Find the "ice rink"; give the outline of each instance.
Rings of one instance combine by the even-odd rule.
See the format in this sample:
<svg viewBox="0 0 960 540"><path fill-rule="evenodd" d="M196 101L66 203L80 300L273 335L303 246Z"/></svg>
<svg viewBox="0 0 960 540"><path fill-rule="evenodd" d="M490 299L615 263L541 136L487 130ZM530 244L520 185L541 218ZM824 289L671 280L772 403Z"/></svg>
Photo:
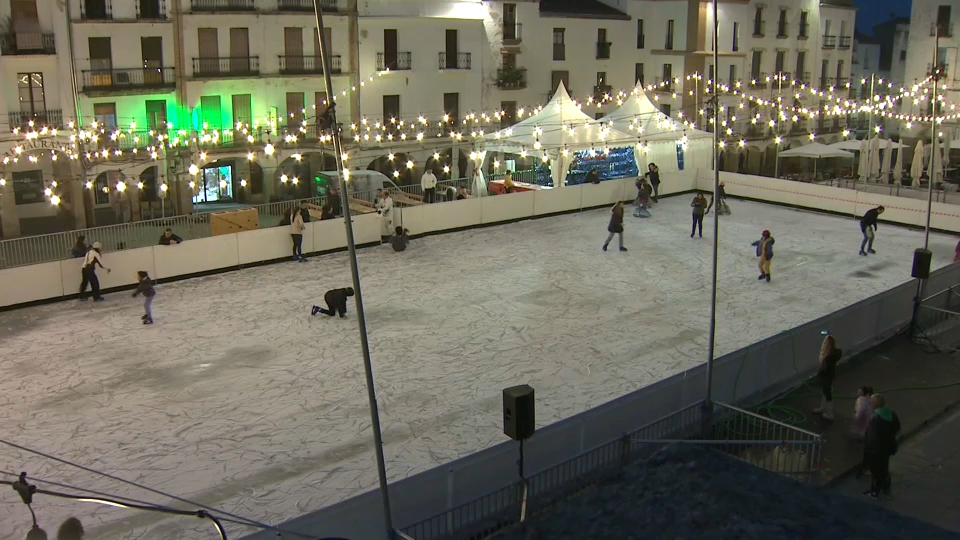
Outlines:
<svg viewBox="0 0 960 540"><path fill-rule="evenodd" d="M307 264L283 263L157 286L153 327L140 325L141 303L127 292L112 294L99 304L72 301L0 313L0 432L3 438L172 493L274 524L376 487L376 477L354 303L349 320L310 317L309 310L327 289L350 285L348 257L343 253L311 259ZM417 239L401 254L386 246L360 250L359 259L389 475L394 481L503 441L500 390L526 382L537 388L538 425L554 422L703 362L707 343L712 217L708 216L703 239L690 239L690 195L664 200L648 220L625 217L627 253L600 251L610 213L606 209ZM717 341L719 355L836 310L909 280L913 249L922 246L923 233L880 224L875 256L858 257L860 234L857 220L733 200L733 216L722 216ZM51 537L62 517L80 516L92 538L211 539L207 522L38 497L34 508ZM18 472L119 495L167 504L166 499L3 446L0 451L3 472ZM11 492L0 499L0 538L23 538L30 524L29 512ZM768 228L776 239L772 283L759 282L753 243ZM932 235L936 268L952 261L956 237ZM230 527L231 537L253 530Z"/></svg>

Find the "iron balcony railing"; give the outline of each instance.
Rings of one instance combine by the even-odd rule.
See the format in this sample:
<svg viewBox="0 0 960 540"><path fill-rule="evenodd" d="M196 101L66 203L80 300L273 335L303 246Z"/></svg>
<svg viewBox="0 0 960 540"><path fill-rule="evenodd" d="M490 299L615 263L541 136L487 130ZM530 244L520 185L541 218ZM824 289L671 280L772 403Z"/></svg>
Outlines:
<svg viewBox="0 0 960 540"><path fill-rule="evenodd" d="M470 52L461 52L450 54L446 52L439 52L439 69L444 70L468 70L472 68L472 57Z"/></svg>
<svg viewBox="0 0 960 540"><path fill-rule="evenodd" d="M811 72L802 71L794 72L793 77L794 81L804 83L809 83L811 80Z"/></svg>
<svg viewBox="0 0 960 540"><path fill-rule="evenodd" d="M56 54L55 34L50 33L28 32L0 33L0 54L5 55L37 55Z"/></svg>
<svg viewBox="0 0 960 540"><path fill-rule="evenodd" d="M305 11L314 12L314 0L278 0L278 8L282 11ZM331 11L333 12L345 10L345 2L342 0L320 0L320 7L325 11Z"/></svg>
<svg viewBox="0 0 960 540"><path fill-rule="evenodd" d="M137 0L136 5L136 18L142 20L163 20L167 19L167 11L166 0Z"/></svg>
<svg viewBox="0 0 960 540"><path fill-rule="evenodd" d="M162 88L175 86L175 67L160 67L158 68L139 68L88 70L82 70L82 91L87 92L144 88Z"/></svg>
<svg viewBox="0 0 960 540"><path fill-rule="evenodd" d="M837 36L833 35L823 35L822 48L827 49L831 49L836 48L837 44Z"/></svg>
<svg viewBox="0 0 960 540"><path fill-rule="evenodd" d="M112 0L81 0L80 11L81 19L86 20L109 20L113 19L112 6Z"/></svg>
<svg viewBox="0 0 960 540"><path fill-rule="evenodd" d="M376 57L376 69L379 71L383 71L388 69L392 71L403 70L412 70L412 52L398 52L394 58L387 58L385 53L379 52Z"/></svg>
<svg viewBox="0 0 960 540"><path fill-rule="evenodd" d="M518 45L522 42L522 24L514 22L504 22L502 29L503 31L503 44L507 46Z"/></svg>
<svg viewBox="0 0 960 540"><path fill-rule="evenodd" d="M191 0L191 9L194 11L256 11L255 0Z"/></svg>
<svg viewBox="0 0 960 540"><path fill-rule="evenodd" d="M11 129L19 127L23 130L27 130L30 126L30 122L33 121L34 127L39 128L44 126L49 127L59 128L63 126L63 119L62 110L58 109L46 109L48 110L36 112L8 112L8 122Z"/></svg>
<svg viewBox="0 0 960 540"><path fill-rule="evenodd" d="M251 56L249 57L229 57L207 58L193 58L193 73L194 77L204 77L208 78L221 77L246 76L256 75L260 73L259 56Z"/></svg>
<svg viewBox="0 0 960 540"><path fill-rule="evenodd" d="M525 89L527 86L527 68L511 67L513 68L504 68L498 69L496 83L498 88L508 90Z"/></svg>
<svg viewBox="0 0 960 540"><path fill-rule="evenodd" d="M318 55L305 56L293 55L279 55L280 69L280 73L285 75L296 74L323 74L323 65L321 57ZM342 60L340 55L332 55L330 58L331 74L340 74L342 71Z"/></svg>
<svg viewBox="0 0 960 540"><path fill-rule="evenodd" d="M769 83L768 79L768 74L764 72L752 72L750 86L757 88L765 88Z"/></svg>
<svg viewBox="0 0 960 540"><path fill-rule="evenodd" d="M850 49L852 42L852 36L846 36L842 35L839 37L838 48L841 49Z"/></svg>

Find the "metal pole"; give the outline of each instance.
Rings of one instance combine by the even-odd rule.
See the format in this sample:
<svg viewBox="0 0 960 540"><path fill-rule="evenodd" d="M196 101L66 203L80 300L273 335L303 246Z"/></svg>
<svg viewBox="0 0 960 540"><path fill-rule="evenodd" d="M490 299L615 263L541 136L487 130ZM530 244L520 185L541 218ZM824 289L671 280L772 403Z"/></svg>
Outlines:
<svg viewBox="0 0 960 540"><path fill-rule="evenodd" d="M783 114L782 113L782 76L779 71L776 75L778 85L777 108L777 114L775 122L776 137L779 137L781 122ZM781 143L775 141L775 173L774 178L779 178L779 156Z"/></svg>
<svg viewBox="0 0 960 540"><path fill-rule="evenodd" d="M341 180L341 198L352 277L355 294L359 329L373 434L375 446L375 452L387 539L393 539L393 530L380 422L369 347L355 244L349 205L349 192L343 189L347 180L347 170L344 165L339 126L337 122L333 98L335 94L331 78L330 58L328 54L328 45L324 36L323 15L319 0L314 0L314 5L325 87L328 98L328 109L336 160Z"/></svg>
<svg viewBox="0 0 960 540"><path fill-rule="evenodd" d="M869 181L870 171L873 158L872 154L873 150L871 142L870 142L874 128L874 120L872 112L873 108L873 98L875 90L875 74L871 74L870 93L868 97L868 103L872 104L868 108L868 130L866 135L867 145L867 159L865 160L867 165L867 171L864 172L865 184L864 188L867 192L867 185Z"/></svg>
<svg viewBox="0 0 960 540"><path fill-rule="evenodd" d="M719 215L721 202L719 195L720 169L719 154L720 143L719 102L719 95L715 82L713 86L714 112L714 157L714 186L713 199L714 203L713 226L713 237L710 316L708 342L707 375L705 406L710 407L712 400L712 381L715 350L716 318L718 267ZM718 0L713 0L714 34L714 67L715 75L718 71L719 61L719 51L718 34L719 30L718 15Z"/></svg>

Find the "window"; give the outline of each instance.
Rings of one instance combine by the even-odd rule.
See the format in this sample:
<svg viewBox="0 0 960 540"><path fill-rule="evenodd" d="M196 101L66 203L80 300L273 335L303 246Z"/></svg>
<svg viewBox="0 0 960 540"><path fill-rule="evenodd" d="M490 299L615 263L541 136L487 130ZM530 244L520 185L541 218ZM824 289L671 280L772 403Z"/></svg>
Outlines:
<svg viewBox="0 0 960 540"><path fill-rule="evenodd" d="M739 22L734 22L733 25L732 48L732 51L735 52L739 51Z"/></svg>
<svg viewBox="0 0 960 540"><path fill-rule="evenodd" d="M212 96L201 96L200 105L201 129L210 130L220 130L223 126L221 103L220 95Z"/></svg>
<svg viewBox="0 0 960 540"><path fill-rule="evenodd" d="M233 95L232 100L233 122L234 126L241 123L241 126L249 126L252 122L252 117L251 94L244 94L242 95Z"/></svg>
<svg viewBox="0 0 960 540"><path fill-rule="evenodd" d="M400 95L384 95L382 100L383 106L383 118L386 122L390 119L395 119L400 118Z"/></svg>
<svg viewBox="0 0 960 540"><path fill-rule="evenodd" d="M516 53L502 53L502 67L505 69L513 69L517 67Z"/></svg>
<svg viewBox="0 0 960 540"><path fill-rule="evenodd" d="M824 60L822 61L820 77L821 79L821 86L827 86L827 81L829 70L829 60Z"/></svg>
<svg viewBox="0 0 960 540"><path fill-rule="evenodd" d="M165 100L147 100L145 103L147 122L149 130L155 130L164 131L167 126L167 105Z"/></svg>
<svg viewBox="0 0 960 540"><path fill-rule="evenodd" d="M672 64L663 64L662 69L662 82L669 87L672 81Z"/></svg>
<svg viewBox="0 0 960 540"><path fill-rule="evenodd" d="M667 25L667 30L665 44L665 50L673 50L674 46L674 38L675 20L668 20Z"/></svg>
<svg viewBox="0 0 960 540"><path fill-rule="evenodd" d="M905 50L901 50L900 52L900 56L899 58L901 62L905 62L906 61L907 51Z"/></svg>
<svg viewBox="0 0 960 540"><path fill-rule="evenodd" d="M754 36L763 37L764 33L763 8L758 6L755 11L754 26Z"/></svg>
<svg viewBox="0 0 960 540"><path fill-rule="evenodd" d="M501 127L508 127L516 123L517 107L517 101L505 101L501 103L500 109L503 113L501 117Z"/></svg>
<svg viewBox="0 0 960 540"><path fill-rule="evenodd" d="M643 49L645 46L644 23L644 19L637 19L637 49Z"/></svg>
<svg viewBox="0 0 960 540"><path fill-rule="evenodd" d="M756 80L761 78L762 68L762 50L753 50L752 53L751 74L751 78Z"/></svg>
<svg viewBox="0 0 960 540"><path fill-rule="evenodd" d="M787 9L781 8L779 16L777 38L787 38Z"/></svg>
<svg viewBox="0 0 960 540"><path fill-rule="evenodd" d="M672 108L670 104L662 103L659 108L661 112L667 116L671 116L672 110Z"/></svg>
<svg viewBox="0 0 960 540"><path fill-rule="evenodd" d="M230 48L230 58L229 63L231 72L249 73L251 70L251 65L249 45L249 28L236 27L229 30Z"/></svg>
<svg viewBox="0 0 960 540"><path fill-rule="evenodd" d="M553 28L553 61L561 61L565 60L565 29L561 28Z"/></svg>
<svg viewBox="0 0 960 540"><path fill-rule="evenodd" d="M805 71L805 65L806 51L798 51L797 55L796 66L796 73L794 78L800 81L807 82L809 81L805 80L809 78Z"/></svg>
<svg viewBox="0 0 960 540"><path fill-rule="evenodd" d="M39 203L44 202L44 194L43 175L41 170L33 170L29 171L20 171L12 173L13 188L15 199L15 205L21 205Z"/></svg>
<svg viewBox="0 0 960 540"><path fill-rule="evenodd" d="M635 63L635 83L642 86L644 83L644 63Z"/></svg>
<svg viewBox="0 0 960 540"><path fill-rule="evenodd" d="M141 54L144 71L144 83L150 85L159 85L164 83L163 63L162 52L162 37L147 37L145 36L141 38Z"/></svg>
<svg viewBox="0 0 960 540"><path fill-rule="evenodd" d="M729 67L729 83L728 83L731 88L735 87L736 81L736 77L737 73L735 64L731 64Z"/></svg>
<svg viewBox="0 0 960 540"><path fill-rule="evenodd" d="M775 66L774 73L779 74L784 71L785 55L785 51L781 50L777 50L775 58Z"/></svg>
<svg viewBox="0 0 960 540"><path fill-rule="evenodd" d="M840 81L840 79L844 79L844 60L838 60L837 63L837 69L836 74L838 81L838 85Z"/></svg>
<svg viewBox="0 0 960 540"><path fill-rule="evenodd" d="M842 37L844 37L847 35L846 30L846 21L841 21L840 24L840 34L838 34Z"/></svg>
<svg viewBox="0 0 960 540"><path fill-rule="evenodd" d="M96 121L103 126L106 131L115 130L117 127L117 122L116 103L98 103L94 105L94 116Z"/></svg>
<svg viewBox="0 0 960 540"><path fill-rule="evenodd" d="M294 133L298 133L304 119L305 100L303 92L286 92L286 123L288 132Z"/></svg>
<svg viewBox="0 0 960 540"><path fill-rule="evenodd" d="M90 37L88 40L88 49L90 60L90 64L91 70L98 71L105 71L109 72L112 68L111 39L108 37Z"/></svg>
<svg viewBox="0 0 960 540"><path fill-rule="evenodd" d="M561 83L563 84L568 93L572 93L570 88L569 79L569 71L552 71L551 74L551 94L558 88Z"/></svg>
<svg viewBox="0 0 960 540"><path fill-rule="evenodd" d="M597 59L609 59L610 55L611 43L607 41L607 29L598 29L597 44L597 53L596 55Z"/></svg>
<svg viewBox="0 0 960 540"><path fill-rule="evenodd" d="M809 15L808 11L801 11L800 16L799 30L798 37L801 39L808 39L808 28L809 30L808 15Z"/></svg>
<svg viewBox="0 0 960 540"><path fill-rule="evenodd" d="M157 186L157 167L149 167L140 174L139 179L143 184L143 188L139 190L139 196L141 201L150 202L159 200Z"/></svg>
<svg viewBox="0 0 960 540"><path fill-rule="evenodd" d="M936 23L941 35L950 36L951 13L952 7L949 5L942 5L938 6Z"/></svg>
<svg viewBox="0 0 960 540"><path fill-rule="evenodd" d="M45 106L45 98L42 73L18 73L18 88L20 107L20 112L24 113L28 113L32 116L42 114L46 111Z"/></svg>
<svg viewBox="0 0 960 540"><path fill-rule="evenodd" d="M459 93L444 93L443 98L443 108L444 114L449 115L452 125L458 125L460 120L459 117Z"/></svg>
<svg viewBox="0 0 960 540"><path fill-rule="evenodd" d="M317 136L323 135L325 130L320 118L328 109L327 96L326 92L315 92L313 109L315 111ZM332 125L329 125L326 130L332 129Z"/></svg>
<svg viewBox="0 0 960 540"><path fill-rule="evenodd" d="M606 72L597 72L596 77L596 85L599 87L603 87L606 83Z"/></svg>

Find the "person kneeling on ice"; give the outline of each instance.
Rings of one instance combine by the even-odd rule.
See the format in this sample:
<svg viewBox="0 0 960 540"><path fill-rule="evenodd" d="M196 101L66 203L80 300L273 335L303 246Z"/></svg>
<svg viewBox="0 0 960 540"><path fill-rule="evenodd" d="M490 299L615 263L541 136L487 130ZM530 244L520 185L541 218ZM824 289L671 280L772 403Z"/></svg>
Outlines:
<svg viewBox="0 0 960 540"><path fill-rule="evenodd" d="M405 250L409 242L408 235L409 231L403 227L397 226L395 229L394 235L391 237L390 242L394 250L398 252L401 252Z"/></svg>
<svg viewBox="0 0 960 540"><path fill-rule="evenodd" d="M756 248L756 254L759 258L760 275L757 279L761 280L766 279L767 283L771 281L771 263L773 256L773 246L775 242L769 230L764 230L761 239L752 243Z"/></svg>
<svg viewBox="0 0 960 540"><path fill-rule="evenodd" d="M346 288L336 289L327 291L324 296L324 300L327 305L327 309L324 309L319 306L313 305L311 314L315 316L320 312L328 316L333 316L338 313L341 318L347 318L347 298L354 296L354 290L351 286Z"/></svg>
<svg viewBox="0 0 960 540"><path fill-rule="evenodd" d="M138 284L137 288L133 294L134 299L141 294L144 296L144 309L145 313L141 318L145 325L153 324L151 308L152 303L156 294L153 282L146 271L138 271Z"/></svg>

